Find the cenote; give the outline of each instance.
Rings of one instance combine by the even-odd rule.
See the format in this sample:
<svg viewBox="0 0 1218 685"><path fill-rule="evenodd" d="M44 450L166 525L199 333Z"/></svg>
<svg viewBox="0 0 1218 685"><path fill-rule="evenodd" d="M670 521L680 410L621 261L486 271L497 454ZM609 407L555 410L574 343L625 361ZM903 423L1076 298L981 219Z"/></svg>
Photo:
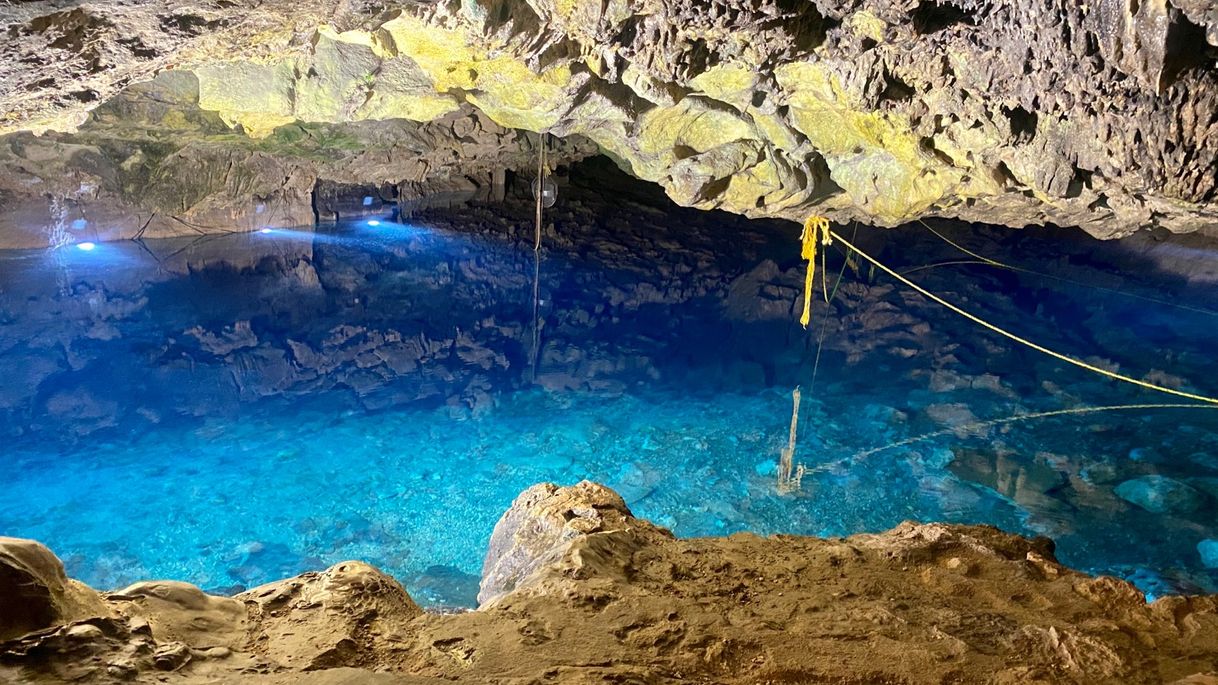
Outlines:
<svg viewBox="0 0 1218 685"><path fill-rule="evenodd" d="M6 482L0 504L0 531L45 542L64 560L69 575L104 590L148 578L174 578L224 595L352 558L369 562L398 578L422 605L473 607L487 541L498 518L522 490L535 483L594 480L619 491L633 511L685 537L749 533L833 536L888 529L904 520L980 523L1054 539L1063 564L1129 579L1150 596L1218 591L1218 572L1206 568L1197 545L1218 535L1218 413L1194 406L1033 414L1118 405L1188 404L1074 367L1014 343L937 306L834 245L828 247L807 331L797 322L804 275L797 224L681 208L596 160L573 166L535 254L531 206L523 192L503 203L360 218L320 227L0 252L0 423ZM992 322L1064 354L1166 386L1214 396L1218 282L1203 272L1213 253L1175 241L1100 242L1066 229L1008 229L935 221L943 237L1014 269L979 262L917 223L893 232L845 223L837 228L909 278Z"/></svg>

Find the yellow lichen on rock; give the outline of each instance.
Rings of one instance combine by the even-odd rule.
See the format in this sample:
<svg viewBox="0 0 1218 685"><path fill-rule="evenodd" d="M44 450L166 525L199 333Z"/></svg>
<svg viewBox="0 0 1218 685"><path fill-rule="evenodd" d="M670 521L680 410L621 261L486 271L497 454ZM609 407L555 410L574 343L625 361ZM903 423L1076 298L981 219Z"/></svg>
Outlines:
<svg viewBox="0 0 1218 685"><path fill-rule="evenodd" d="M572 106L572 98L566 87L571 79L570 67L564 64L553 67L537 75L521 62L509 57L502 57L477 64L477 76L473 90L466 94L466 99L502 126L537 131L544 131L554 126Z"/></svg>
<svg viewBox="0 0 1218 685"><path fill-rule="evenodd" d="M200 67L194 70L199 82L199 105L202 109L216 111L227 124L234 127L240 125L249 136L257 138L266 136L276 127L295 120L294 107L294 68L291 62L285 61L274 65L268 65L245 62L225 63Z"/></svg>
<svg viewBox="0 0 1218 685"><path fill-rule="evenodd" d="M200 85L200 107L220 113L222 119L231 126L240 126L249 137L264 138L278 127L294 121L337 123L367 119L401 118L423 122L430 121L456 110L461 101L451 95L437 93L433 80L410 58L397 56L397 47L387 34L358 31L338 32L327 25L316 29L309 53L266 64L245 61L219 62L195 69Z"/></svg>
<svg viewBox="0 0 1218 685"><path fill-rule="evenodd" d="M429 26L415 17L404 14L383 24L380 29L392 43L398 54L408 56L430 77L437 92L447 92L454 89L464 90L473 89L478 74L473 65L486 60L485 54L473 47L467 36L462 32Z"/></svg>
<svg viewBox="0 0 1218 685"><path fill-rule="evenodd" d="M762 214L761 210L768 214L781 212L786 209L799 206L806 201L811 190L807 183L797 178L795 171L780 157L771 156L732 176L729 184L723 195L723 206L738 208L747 215Z"/></svg>
<svg viewBox="0 0 1218 685"><path fill-rule="evenodd" d="M850 15L843 21L843 25L855 35L873 40L878 43L884 41L884 33L887 28L887 23L868 10L861 10Z"/></svg>
<svg viewBox="0 0 1218 685"><path fill-rule="evenodd" d="M711 68L691 80L690 85L697 91L717 100L730 104L742 112L748 109L759 81L757 70L746 65L735 63L724 63Z"/></svg>
<svg viewBox="0 0 1218 685"><path fill-rule="evenodd" d="M338 122L354 118L355 111L365 103L381 64L381 57L368 34L353 32L339 34L329 27L322 26L314 35L314 44L306 69L301 69L294 88L293 114L301 120L313 122Z"/></svg>
<svg viewBox="0 0 1218 685"><path fill-rule="evenodd" d="M381 29L392 41L397 52L413 60L432 81L434 90L439 93L458 92L497 123L507 127L541 131L553 126L572 104L566 88L571 80L571 67L564 62L537 74L519 59L511 55L491 56L478 47L474 37L462 30L433 27L410 15L402 15L384 24Z"/></svg>
<svg viewBox="0 0 1218 685"><path fill-rule="evenodd" d="M948 192L968 195L960 172L925 151L905 116L885 112L860 110L829 70L814 61L788 64L776 71L777 80L787 94L792 123L826 159L832 179L849 194L854 204L880 220L894 223L906 220L942 200Z"/></svg>
<svg viewBox="0 0 1218 685"><path fill-rule="evenodd" d="M653 165L658 166L657 172L661 172L678 159L693 153L702 153L738 140L758 138L755 129L740 116L695 97L689 97L672 107L655 108L643 115L636 130L638 151L645 156L654 159Z"/></svg>

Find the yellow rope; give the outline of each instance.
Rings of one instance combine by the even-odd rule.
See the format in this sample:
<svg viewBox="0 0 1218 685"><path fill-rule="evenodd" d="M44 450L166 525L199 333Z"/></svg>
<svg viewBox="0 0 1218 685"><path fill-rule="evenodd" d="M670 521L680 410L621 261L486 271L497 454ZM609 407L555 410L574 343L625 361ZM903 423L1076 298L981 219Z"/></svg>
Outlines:
<svg viewBox="0 0 1218 685"><path fill-rule="evenodd" d="M854 251L873 265L929 299L974 322L1027 347L1062 361L1093 372L1147 389L1209 404L1218 405L1218 399L1165 387L1110 371L1054 351L1017 335L986 321L916 284L848 242L837 233L825 228L828 235L840 241L848 248ZM806 252L808 228L817 217L812 217L805 226L805 250ZM804 317L801 321L806 329L808 313L808 305L806 300ZM810 291L811 283L810 271L805 291Z"/></svg>
<svg viewBox="0 0 1218 685"><path fill-rule="evenodd" d="M802 244L801 257L808 261L805 280L803 309L800 319L801 325L806 329L810 321L811 301L812 289L816 266L817 247L818 239L822 244L827 245L831 243L829 222L826 218L818 216L811 216L806 220L801 238Z"/></svg>

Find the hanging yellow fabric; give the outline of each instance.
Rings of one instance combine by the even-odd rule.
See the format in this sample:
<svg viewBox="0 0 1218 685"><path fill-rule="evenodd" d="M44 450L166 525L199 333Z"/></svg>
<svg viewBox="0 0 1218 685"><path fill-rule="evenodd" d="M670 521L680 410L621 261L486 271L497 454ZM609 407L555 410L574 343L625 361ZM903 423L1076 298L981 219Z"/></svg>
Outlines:
<svg viewBox="0 0 1218 685"><path fill-rule="evenodd" d="M818 241L826 246L831 243L829 221L823 217L813 215L806 220L801 238L802 244L801 257L808 261L805 280L803 308L800 320L801 325L806 329L810 321L811 299L816 266L817 246Z"/></svg>

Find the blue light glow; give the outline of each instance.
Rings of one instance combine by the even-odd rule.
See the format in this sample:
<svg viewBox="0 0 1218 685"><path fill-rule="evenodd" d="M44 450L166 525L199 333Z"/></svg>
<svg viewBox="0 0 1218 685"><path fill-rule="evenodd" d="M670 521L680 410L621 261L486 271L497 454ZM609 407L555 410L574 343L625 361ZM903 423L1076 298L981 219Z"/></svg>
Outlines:
<svg viewBox="0 0 1218 685"><path fill-rule="evenodd" d="M379 226L381 222L378 220L370 220L366 223L370 226L374 227Z"/></svg>
<svg viewBox="0 0 1218 685"><path fill-rule="evenodd" d="M77 244L77 248L83 251L91 251L96 248L96 244L92 242L82 242Z"/></svg>
<svg viewBox="0 0 1218 685"><path fill-rule="evenodd" d="M268 234L272 233L272 229L268 228L264 228L260 229L259 233L264 234Z"/></svg>

